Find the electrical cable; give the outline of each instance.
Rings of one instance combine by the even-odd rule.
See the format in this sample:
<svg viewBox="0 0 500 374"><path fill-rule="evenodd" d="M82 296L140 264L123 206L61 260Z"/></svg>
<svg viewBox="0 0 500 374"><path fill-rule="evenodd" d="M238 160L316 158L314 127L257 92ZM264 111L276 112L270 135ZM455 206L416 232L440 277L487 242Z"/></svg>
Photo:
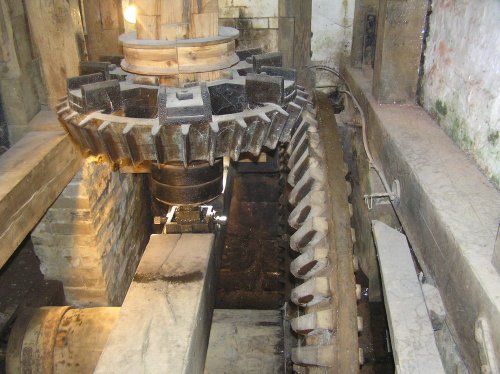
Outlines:
<svg viewBox="0 0 500 374"><path fill-rule="evenodd" d="M385 190L389 196L392 202L396 197L390 187L384 174L375 162L369 149L366 131L366 120L362 109L359 103L352 93L350 88L347 82L343 76L335 69L331 67L323 65L309 65L303 69L314 69L326 71L331 73L340 79L346 87L346 90L339 90L339 92L347 95L352 101L354 105L359 113L361 118L362 140L365 152L367 156L369 162L369 166L375 170L381 181L383 185ZM328 88L328 86L316 87L319 88Z"/></svg>

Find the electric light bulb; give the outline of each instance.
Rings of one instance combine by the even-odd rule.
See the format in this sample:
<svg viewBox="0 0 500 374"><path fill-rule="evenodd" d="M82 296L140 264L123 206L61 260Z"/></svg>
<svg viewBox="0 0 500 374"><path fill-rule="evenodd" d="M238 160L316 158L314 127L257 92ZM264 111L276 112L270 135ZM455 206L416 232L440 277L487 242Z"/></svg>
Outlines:
<svg viewBox="0 0 500 374"><path fill-rule="evenodd" d="M124 12L124 17L126 21L132 24L134 24L136 23L136 19L137 9L135 5L130 5L128 6L127 6Z"/></svg>

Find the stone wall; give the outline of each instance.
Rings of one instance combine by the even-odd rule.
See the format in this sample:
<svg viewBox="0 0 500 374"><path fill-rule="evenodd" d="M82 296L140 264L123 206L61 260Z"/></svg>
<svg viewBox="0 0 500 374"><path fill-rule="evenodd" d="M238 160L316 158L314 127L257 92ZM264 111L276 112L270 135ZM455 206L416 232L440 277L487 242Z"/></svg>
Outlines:
<svg viewBox="0 0 500 374"><path fill-rule="evenodd" d="M59 280L63 283L67 301L73 305L86 306L120 305L124 298L150 234L150 205L144 175L113 172L109 164L91 158L85 162L83 168L68 185L32 233L32 239L36 254L40 259L42 272L47 279Z"/></svg>
<svg viewBox="0 0 500 374"><path fill-rule="evenodd" d="M435 0L432 3L432 13L429 20L429 33L425 55L423 83L421 100L423 105L436 119L458 146L473 157L489 178L499 187L500 183L500 75L498 71L498 62L500 58L500 24L497 19L500 12L500 2L496 0L483 0L478 2Z"/></svg>
<svg viewBox="0 0 500 374"><path fill-rule="evenodd" d="M240 32L240 36L238 40L238 49L262 47L267 52L278 51L278 35L279 0L219 0L219 13L220 25L237 28Z"/></svg>
<svg viewBox="0 0 500 374"><path fill-rule="evenodd" d="M312 0L312 31L313 33L311 42L312 52L312 61L324 63L338 68L342 59L350 54L352 38L352 30L355 0L332 1L330 0Z"/></svg>

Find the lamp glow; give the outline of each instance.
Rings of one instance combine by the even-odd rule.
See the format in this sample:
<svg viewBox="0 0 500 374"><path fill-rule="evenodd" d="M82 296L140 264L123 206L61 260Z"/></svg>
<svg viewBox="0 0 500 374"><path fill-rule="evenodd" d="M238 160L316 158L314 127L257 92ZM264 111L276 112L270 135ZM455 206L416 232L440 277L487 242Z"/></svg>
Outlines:
<svg viewBox="0 0 500 374"><path fill-rule="evenodd" d="M128 22L132 24L134 24L136 23L136 19L137 9L135 5L130 5L128 6L127 6L124 12L124 19Z"/></svg>

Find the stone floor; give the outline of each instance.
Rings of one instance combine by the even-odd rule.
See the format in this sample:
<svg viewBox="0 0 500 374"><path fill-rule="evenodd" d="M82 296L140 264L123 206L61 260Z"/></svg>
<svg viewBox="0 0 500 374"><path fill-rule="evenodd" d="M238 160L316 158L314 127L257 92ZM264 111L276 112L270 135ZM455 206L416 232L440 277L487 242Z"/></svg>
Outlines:
<svg viewBox="0 0 500 374"><path fill-rule="evenodd" d="M265 310L239 310L215 309L214 312L205 369L205 374L237 374L241 373L250 374L278 373L283 371L283 330L279 311Z"/></svg>

